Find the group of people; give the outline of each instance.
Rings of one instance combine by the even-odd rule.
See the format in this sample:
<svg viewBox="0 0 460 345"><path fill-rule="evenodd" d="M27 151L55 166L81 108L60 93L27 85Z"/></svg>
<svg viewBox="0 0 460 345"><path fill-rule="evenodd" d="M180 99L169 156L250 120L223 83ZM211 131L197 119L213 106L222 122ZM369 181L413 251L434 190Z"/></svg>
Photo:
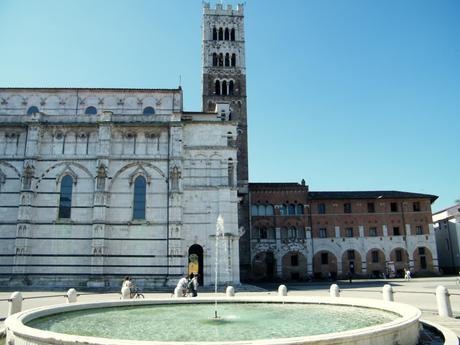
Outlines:
<svg viewBox="0 0 460 345"><path fill-rule="evenodd" d="M180 289L182 297L186 297L188 293L192 293L192 297L197 297L197 290L199 285L198 278L198 273L194 272L196 273L192 273L188 276L186 275L179 280L176 289Z"/></svg>
<svg viewBox="0 0 460 345"><path fill-rule="evenodd" d="M183 276L179 281L176 288L180 290L182 297L186 297L189 293L193 297L197 297L197 291L199 284L198 280L199 274L195 272L188 275ZM123 290L129 290L129 297L132 298L140 291L134 285L130 276L126 276L122 281L121 292L123 296Z"/></svg>

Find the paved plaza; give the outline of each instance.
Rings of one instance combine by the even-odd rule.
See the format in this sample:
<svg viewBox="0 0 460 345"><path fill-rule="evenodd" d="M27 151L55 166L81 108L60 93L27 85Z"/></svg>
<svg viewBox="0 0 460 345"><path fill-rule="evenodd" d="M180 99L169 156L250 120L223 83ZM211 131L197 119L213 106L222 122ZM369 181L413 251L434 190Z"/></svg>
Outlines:
<svg viewBox="0 0 460 345"><path fill-rule="evenodd" d="M382 299L382 288L384 284L392 284L395 302L406 303L417 307L423 311L422 319L438 323L453 330L460 337L460 287L457 283L457 277L438 277L436 278L415 278L410 281L400 279L378 280L355 280L351 284L347 281L337 281L343 297L355 297L377 299ZM66 303L65 291L21 291L24 297L23 309L27 309L47 305ZM299 296L329 296L329 287L331 282L315 283L296 283L286 284L288 288L288 295ZM435 290L438 285L443 285L449 290L452 309L454 314L454 318L442 318L437 315L437 308ZM236 289L236 293L243 296L260 295L276 295L278 284L261 284L256 286L250 285L243 285ZM99 293L84 291L78 298L78 302L86 302L103 301L121 298L118 292ZM0 317L5 318L8 311L8 299L13 291L1 291L0 296ZM145 298L172 298L172 292L154 292L144 291ZM200 289L199 296L210 296L214 293L209 289ZM221 287L219 294L224 296L224 289ZM40 296L49 296L44 298L36 298Z"/></svg>

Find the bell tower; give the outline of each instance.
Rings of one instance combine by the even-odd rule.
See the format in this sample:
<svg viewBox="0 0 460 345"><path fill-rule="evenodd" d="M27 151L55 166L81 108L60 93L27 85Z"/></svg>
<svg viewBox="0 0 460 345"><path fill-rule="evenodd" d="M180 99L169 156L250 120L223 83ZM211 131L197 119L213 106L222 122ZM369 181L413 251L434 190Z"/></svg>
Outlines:
<svg viewBox="0 0 460 345"><path fill-rule="evenodd" d="M249 212L248 181L247 118L246 93L245 44L244 21L244 9L241 3L234 9L231 4L225 7L221 4L217 4L212 9L209 3L205 3L203 11L202 34L202 111L207 112L215 112L217 103L227 103L230 107L230 115L228 120L237 121L238 125L238 135L236 139L236 144L238 149L237 162L237 169L238 193L240 200L238 211L239 226L244 232L240 238L240 265L241 279L245 281L245 274L250 272Z"/></svg>

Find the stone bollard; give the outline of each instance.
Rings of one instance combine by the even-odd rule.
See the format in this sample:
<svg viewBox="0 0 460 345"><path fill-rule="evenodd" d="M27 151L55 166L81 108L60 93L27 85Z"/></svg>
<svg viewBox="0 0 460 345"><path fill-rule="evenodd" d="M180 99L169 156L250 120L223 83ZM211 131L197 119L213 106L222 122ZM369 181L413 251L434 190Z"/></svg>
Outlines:
<svg viewBox="0 0 460 345"><path fill-rule="evenodd" d="M330 297L340 297L340 289L338 285L336 284L332 284L330 287Z"/></svg>
<svg viewBox="0 0 460 345"><path fill-rule="evenodd" d="M73 303L77 302L77 291L73 288L72 288L67 291L67 303Z"/></svg>
<svg viewBox="0 0 460 345"><path fill-rule="evenodd" d="M182 296L182 289L180 287L176 287L174 290L174 297L179 298Z"/></svg>
<svg viewBox="0 0 460 345"><path fill-rule="evenodd" d="M278 296L287 296L287 287L284 285L280 285L278 289Z"/></svg>
<svg viewBox="0 0 460 345"><path fill-rule="evenodd" d="M121 292L121 299L130 299L130 288L128 287L122 287Z"/></svg>
<svg viewBox="0 0 460 345"><path fill-rule="evenodd" d="M436 296L438 309L438 313L440 317L453 317L453 315L450 301L448 289L445 287L441 285L439 285L436 289Z"/></svg>
<svg viewBox="0 0 460 345"><path fill-rule="evenodd" d="M391 285L389 284L385 284L383 287L382 291L383 293L383 299L384 301L388 301L392 302L394 301L393 290Z"/></svg>
<svg viewBox="0 0 460 345"><path fill-rule="evenodd" d="M19 292L14 292L11 296L9 301L9 305L8 316L19 312L22 310L22 304L23 298L21 293Z"/></svg>
<svg viewBox="0 0 460 345"><path fill-rule="evenodd" d="M235 295L235 290L233 286L228 286L226 289L226 296L229 297L234 297Z"/></svg>

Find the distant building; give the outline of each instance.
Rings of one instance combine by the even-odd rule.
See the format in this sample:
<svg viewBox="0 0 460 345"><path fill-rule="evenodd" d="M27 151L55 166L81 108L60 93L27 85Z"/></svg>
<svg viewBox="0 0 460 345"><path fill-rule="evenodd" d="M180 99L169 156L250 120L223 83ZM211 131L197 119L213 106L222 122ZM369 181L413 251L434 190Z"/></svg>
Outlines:
<svg viewBox="0 0 460 345"><path fill-rule="evenodd" d="M433 214L433 220L436 238L436 242L438 253L439 268L445 273L457 274L460 270L460 204L458 204Z"/></svg>
<svg viewBox="0 0 460 345"><path fill-rule="evenodd" d="M258 280L271 280L275 279L290 280L347 276L350 272L356 276L371 277L380 276L384 273L393 276L402 276L406 267L414 273L424 275L438 272L437 254L431 217L431 204L437 197L432 195L392 191L330 192L310 192L305 184L287 183L250 183L251 217L251 253L253 269L253 279Z"/></svg>

